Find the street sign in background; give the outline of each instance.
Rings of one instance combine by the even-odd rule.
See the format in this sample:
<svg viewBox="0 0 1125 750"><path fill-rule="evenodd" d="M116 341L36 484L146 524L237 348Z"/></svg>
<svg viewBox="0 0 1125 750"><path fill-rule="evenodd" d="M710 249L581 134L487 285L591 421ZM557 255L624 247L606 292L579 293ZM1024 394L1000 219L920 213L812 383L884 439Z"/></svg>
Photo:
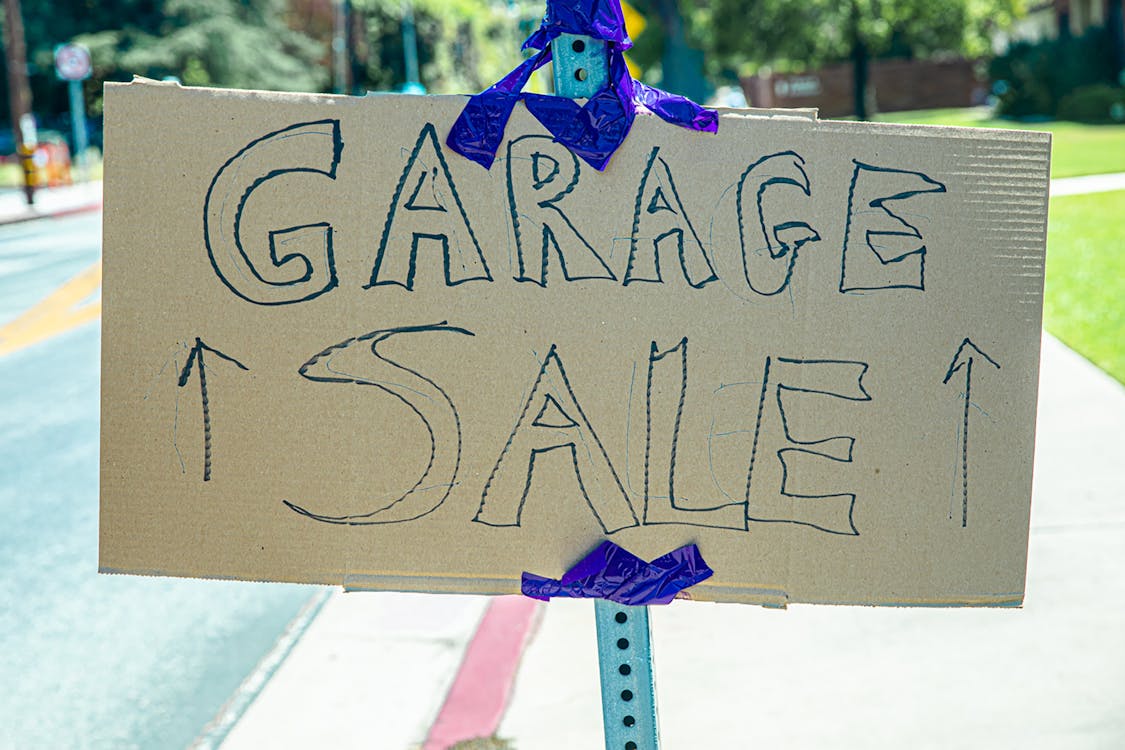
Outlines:
<svg viewBox="0 0 1125 750"><path fill-rule="evenodd" d="M690 590L694 598L758 603L1017 604L1023 597L1038 373L1049 154L1048 134L820 121L809 111L723 115L716 136L641 117L604 173L586 167L517 106L496 164L489 172L443 146L464 97L343 97L200 89L139 82L107 86L100 566L103 571L341 584L357 588L514 594L524 570L556 578L606 537L647 560L694 541L716 574Z"/></svg>
<svg viewBox="0 0 1125 750"><path fill-rule="evenodd" d="M92 72L92 64L90 54L87 48L82 45L74 43L68 43L57 48L55 54L55 62L57 75L60 79L70 81L81 81L89 78Z"/></svg>
<svg viewBox="0 0 1125 750"><path fill-rule="evenodd" d="M86 113L82 82L90 77L92 70L92 62L88 49L82 45L73 42L57 47L55 54L56 70L59 78L68 82L68 92L71 118L74 155L83 181L87 175L86 151L88 145L86 127Z"/></svg>

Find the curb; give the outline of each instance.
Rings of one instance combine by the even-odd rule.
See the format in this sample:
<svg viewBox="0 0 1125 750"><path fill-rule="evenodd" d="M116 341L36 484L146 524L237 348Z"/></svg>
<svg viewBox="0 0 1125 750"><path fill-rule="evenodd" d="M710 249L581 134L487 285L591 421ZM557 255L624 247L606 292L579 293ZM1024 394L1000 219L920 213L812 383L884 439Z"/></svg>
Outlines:
<svg viewBox="0 0 1125 750"><path fill-rule="evenodd" d="M461 664L439 712L430 729L422 750L447 750L459 742L492 737L496 733L507 710L521 660L543 612L541 602L520 596L499 596L492 599L464 653Z"/></svg>
<svg viewBox="0 0 1125 750"><path fill-rule="evenodd" d="M99 200L92 203L84 204L41 213L31 209L19 214L4 216L0 216L0 226L23 223L40 219L61 218L73 215L102 210L103 202Z"/></svg>

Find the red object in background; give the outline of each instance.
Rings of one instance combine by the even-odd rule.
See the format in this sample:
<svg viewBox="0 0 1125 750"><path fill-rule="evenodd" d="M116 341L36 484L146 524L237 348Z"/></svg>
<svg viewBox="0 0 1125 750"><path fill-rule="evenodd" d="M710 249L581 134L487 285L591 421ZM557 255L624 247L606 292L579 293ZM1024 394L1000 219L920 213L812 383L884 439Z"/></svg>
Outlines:
<svg viewBox="0 0 1125 750"><path fill-rule="evenodd" d="M33 165L33 184L37 187L55 187L73 184L71 169L71 160L68 147L65 142L42 142L36 145L31 155L31 161Z"/></svg>

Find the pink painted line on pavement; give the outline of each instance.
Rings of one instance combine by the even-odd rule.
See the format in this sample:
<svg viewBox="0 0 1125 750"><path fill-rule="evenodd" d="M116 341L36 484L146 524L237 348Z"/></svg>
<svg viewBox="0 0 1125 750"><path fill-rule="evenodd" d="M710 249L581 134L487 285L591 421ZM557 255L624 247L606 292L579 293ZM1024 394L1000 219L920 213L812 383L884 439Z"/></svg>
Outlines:
<svg viewBox="0 0 1125 750"><path fill-rule="evenodd" d="M498 728L507 706L522 655L536 621L541 603L521 596L503 596L492 599L465 652L460 668L423 746L423 750L445 750L461 741L492 736Z"/></svg>

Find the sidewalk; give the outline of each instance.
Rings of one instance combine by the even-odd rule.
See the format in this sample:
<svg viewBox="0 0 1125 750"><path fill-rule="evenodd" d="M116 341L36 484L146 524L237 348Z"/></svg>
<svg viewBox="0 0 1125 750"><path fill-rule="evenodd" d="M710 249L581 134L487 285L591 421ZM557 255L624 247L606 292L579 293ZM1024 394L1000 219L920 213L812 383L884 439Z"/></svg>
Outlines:
<svg viewBox="0 0 1125 750"><path fill-rule="evenodd" d="M1050 190L1051 197L1056 197L1121 190L1125 190L1125 173L1111 173L1056 179L1051 181Z"/></svg>
<svg viewBox="0 0 1125 750"><path fill-rule="evenodd" d="M226 750L269 748L332 748L336 750L381 748L400 750L419 746L426 736L453 681L466 648L489 601L489 597L387 593L346 593L334 591L288 655L270 679L271 657L243 683L242 694L231 701L233 727L211 727L194 746L197 750L220 746ZM240 719L237 713L238 701L253 701ZM258 696L259 681L268 680Z"/></svg>
<svg viewBox="0 0 1125 750"><path fill-rule="evenodd" d="M6 188L0 189L0 225L65 215L100 208L102 204L102 181L96 181L60 187L36 189L34 205L28 206L22 189Z"/></svg>
<svg viewBox="0 0 1125 750"><path fill-rule="evenodd" d="M1125 733L1125 510L1120 502L1125 490L1120 448L1125 440L1125 388L1046 333L1043 344L1038 433L1026 603L1023 609L905 609L792 605L786 612L746 606L679 601L653 610L653 636L662 743L667 750L738 750L749 747L1085 748L1120 746ZM327 747L408 750L420 748L434 722L487 600L481 597L336 593L223 743L222 749ZM604 747L592 603L555 599L541 609L542 622L522 657L511 702L497 733L517 750L593 750Z"/></svg>

